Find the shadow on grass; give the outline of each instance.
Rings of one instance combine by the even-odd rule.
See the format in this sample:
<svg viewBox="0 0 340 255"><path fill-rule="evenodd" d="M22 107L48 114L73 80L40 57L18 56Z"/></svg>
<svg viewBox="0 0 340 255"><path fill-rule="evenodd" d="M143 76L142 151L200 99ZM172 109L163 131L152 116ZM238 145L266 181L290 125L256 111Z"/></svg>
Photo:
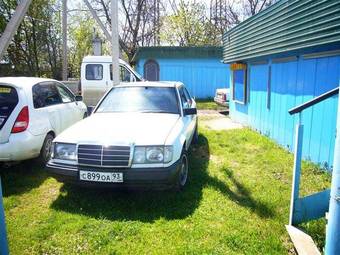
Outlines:
<svg viewBox="0 0 340 255"><path fill-rule="evenodd" d="M0 166L0 172L1 180L2 184L3 196L6 197L13 195L19 195L28 192L32 189L39 187L44 181L48 177L44 170L32 160L27 161L23 161L17 164L10 167L6 167Z"/></svg>
<svg viewBox="0 0 340 255"><path fill-rule="evenodd" d="M224 195L241 206L249 208L261 217L271 217L273 214L271 210L263 204L255 201L251 196L250 191L245 188L241 183L236 180L230 170L226 171L228 177L237 188L237 192L233 192L225 183L209 175L207 171L210 156L208 139L204 136L200 134L198 144L194 146L190 153L190 168L189 181L183 192L165 191L127 191L88 189L67 184L62 185L60 196L50 205L53 209L76 214L80 214L100 219L117 220L121 220L126 221L133 220L145 222L150 222L162 218L169 220L182 219L187 217L194 213L202 199L202 191L204 187L209 186L219 191Z"/></svg>
<svg viewBox="0 0 340 255"><path fill-rule="evenodd" d="M234 177L233 172L229 169L222 169L226 174L228 179L232 182L233 186L236 187L236 191L231 190L230 187L223 182L215 178L209 178L208 185L210 185L214 188L218 190L226 196L231 200L243 207L249 208L253 212L262 218L269 218L274 216L274 211L265 204L254 199L251 194L251 191L243 185Z"/></svg>

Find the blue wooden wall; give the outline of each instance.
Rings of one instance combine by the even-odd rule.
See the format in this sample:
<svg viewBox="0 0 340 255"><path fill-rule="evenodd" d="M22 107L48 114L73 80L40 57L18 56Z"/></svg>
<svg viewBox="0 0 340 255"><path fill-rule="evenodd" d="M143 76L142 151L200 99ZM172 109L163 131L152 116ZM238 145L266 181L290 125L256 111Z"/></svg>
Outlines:
<svg viewBox="0 0 340 255"><path fill-rule="evenodd" d="M293 107L309 100L338 86L340 78L340 56L327 57L307 59L300 57L296 60L275 63L269 60L267 64L254 64L248 63L248 84L249 102L244 105L233 102L230 105L230 114L232 118L255 129L263 134L268 136L276 141L281 145L292 151L295 134L295 125L297 121L297 116L290 116L287 111ZM304 124L303 155L304 158L320 164L324 167L328 168L332 168L336 128L336 119L338 100L338 95L310 108L304 111L302 115L302 123ZM271 64L271 79L270 108L267 108L269 69Z"/></svg>
<svg viewBox="0 0 340 255"><path fill-rule="evenodd" d="M229 66L225 64L221 63L220 59L216 58L212 59L203 58L179 59L170 59L162 58L160 59L154 59L158 62L160 69L160 81L179 81L183 82L193 96L197 98L203 98L214 97L215 91L218 88L229 88ZM136 68L137 72L143 75L144 73L144 64L148 59L140 59L137 63Z"/></svg>

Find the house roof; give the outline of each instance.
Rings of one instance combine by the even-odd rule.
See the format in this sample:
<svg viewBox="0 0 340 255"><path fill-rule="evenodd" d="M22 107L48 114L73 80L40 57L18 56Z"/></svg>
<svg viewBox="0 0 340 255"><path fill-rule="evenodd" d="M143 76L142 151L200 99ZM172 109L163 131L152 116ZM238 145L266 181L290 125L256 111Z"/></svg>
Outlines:
<svg viewBox="0 0 340 255"><path fill-rule="evenodd" d="M281 0L263 11L251 17L225 33L223 36L223 62L229 63L288 52L324 47L332 45L339 49L340 41L340 0L324 0L320 1L310 0Z"/></svg>
<svg viewBox="0 0 340 255"><path fill-rule="evenodd" d="M171 58L177 58L181 59L186 58L215 58L222 59L222 46L191 46L187 47L175 46L154 46L152 47L139 47L139 48L133 60L137 61L141 59L148 59Z"/></svg>

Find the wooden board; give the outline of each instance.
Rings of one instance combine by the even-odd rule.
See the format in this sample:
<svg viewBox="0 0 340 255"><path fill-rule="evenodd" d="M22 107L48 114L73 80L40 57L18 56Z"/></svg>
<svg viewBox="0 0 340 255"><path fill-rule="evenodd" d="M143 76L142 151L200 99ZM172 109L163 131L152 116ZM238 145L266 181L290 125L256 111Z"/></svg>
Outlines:
<svg viewBox="0 0 340 255"><path fill-rule="evenodd" d="M294 245L296 250L299 255L321 255L321 254L311 237L302 231L298 229L291 225L286 225L286 228Z"/></svg>

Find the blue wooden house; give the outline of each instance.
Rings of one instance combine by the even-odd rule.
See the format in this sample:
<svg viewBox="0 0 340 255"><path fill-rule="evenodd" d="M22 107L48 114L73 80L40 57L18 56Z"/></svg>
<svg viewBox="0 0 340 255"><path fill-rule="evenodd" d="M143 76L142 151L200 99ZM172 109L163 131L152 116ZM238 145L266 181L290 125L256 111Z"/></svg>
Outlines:
<svg viewBox="0 0 340 255"><path fill-rule="evenodd" d="M281 0L265 10L241 23L223 35L223 59L224 63L230 64L231 76L230 85L232 93L232 100L230 104L230 114L231 118L248 126L273 139L291 151L294 146L295 126L298 116L288 114L288 110L298 105L339 86L340 76L340 0L321 1L303 0ZM304 126L303 147L303 157L330 169L332 168L334 150L338 96L335 96L306 110L301 115Z"/></svg>
<svg viewBox="0 0 340 255"><path fill-rule="evenodd" d="M222 63L222 47L216 47L212 46L204 47L161 47L140 47L134 59L136 66L136 70L146 79L150 81L180 81L184 83L192 95L198 98L204 98L213 97L215 92L216 88L224 88L229 87L229 70L228 66Z"/></svg>

